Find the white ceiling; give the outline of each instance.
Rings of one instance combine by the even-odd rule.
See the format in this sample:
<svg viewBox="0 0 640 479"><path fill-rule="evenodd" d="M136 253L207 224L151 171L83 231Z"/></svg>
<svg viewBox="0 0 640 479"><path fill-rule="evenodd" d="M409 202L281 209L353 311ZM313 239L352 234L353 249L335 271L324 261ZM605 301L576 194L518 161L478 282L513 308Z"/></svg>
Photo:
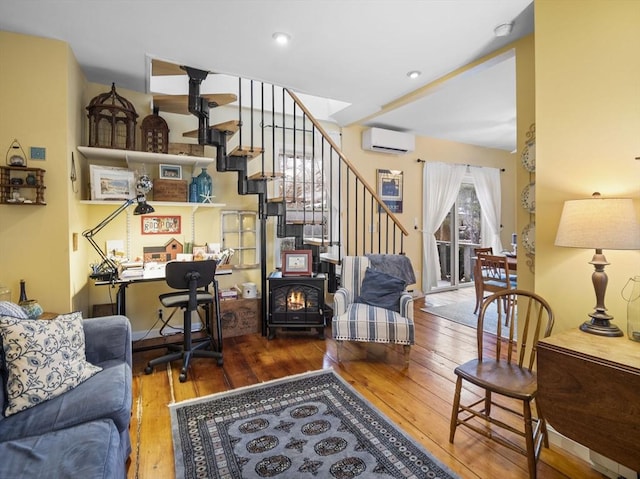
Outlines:
<svg viewBox="0 0 640 479"><path fill-rule="evenodd" d="M89 81L140 91L148 91L148 58L157 58L214 72L240 76L288 87L297 92L345 102L351 105L332 116L339 125L358 123L411 132L421 135L513 151L515 147L515 60L507 54L505 60L477 69L442 85L415 101L391 111L385 111L384 106L533 31L533 0L174 0L0 0L0 29L62 40L69 43ZM515 21L513 33L506 38L495 38L493 31L498 24ZM290 33L292 40L284 49L271 40L275 31ZM420 70L423 75L413 81L405 75L412 70Z"/></svg>

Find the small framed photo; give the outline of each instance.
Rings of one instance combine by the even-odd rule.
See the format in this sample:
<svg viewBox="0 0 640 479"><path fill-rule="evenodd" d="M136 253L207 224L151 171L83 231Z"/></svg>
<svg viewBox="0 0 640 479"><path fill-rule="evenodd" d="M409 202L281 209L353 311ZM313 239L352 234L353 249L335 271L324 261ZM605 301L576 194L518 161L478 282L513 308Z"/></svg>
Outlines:
<svg viewBox="0 0 640 479"><path fill-rule="evenodd" d="M181 216L141 216L141 234L145 235L156 234L181 234Z"/></svg>
<svg viewBox="0 0 640 479"><path fill-rule="evenodd" d="M312 250L290 250L282 252L282 276L312 276Z"/></svg>
<svg viewBox="0 0 640 479"><path fill-rule="evenodd" d="M134 197L135 193L135 177L134 172L124 168L109 167L97 165L90 165L90 172L91 194L93 200L126 200Z"/></svg>
<svg viewBox="0 0 640 479"><path fill-rule="evenodd" d="M159 164L159 178L161 179L182 180L182 167L179 165Z"/></svg>

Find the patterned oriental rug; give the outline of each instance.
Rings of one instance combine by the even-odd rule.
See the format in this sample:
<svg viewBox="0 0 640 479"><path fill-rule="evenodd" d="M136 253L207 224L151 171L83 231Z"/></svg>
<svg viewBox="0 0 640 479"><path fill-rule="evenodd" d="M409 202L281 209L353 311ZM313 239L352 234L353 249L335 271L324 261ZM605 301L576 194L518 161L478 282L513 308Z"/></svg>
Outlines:
<svg viewBox="0 0 640 479"><path fill-rule="evenodd" d="M458 478L455 474L397 427L332 370L311 372L170 405L177 478L308 478L312 479L391 478Z"/></svg>

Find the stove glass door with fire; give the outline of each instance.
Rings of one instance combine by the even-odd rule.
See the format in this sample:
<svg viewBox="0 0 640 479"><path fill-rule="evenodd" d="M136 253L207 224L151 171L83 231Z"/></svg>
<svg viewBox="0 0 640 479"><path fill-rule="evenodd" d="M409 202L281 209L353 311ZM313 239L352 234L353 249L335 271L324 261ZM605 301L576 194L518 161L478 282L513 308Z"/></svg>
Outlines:
<svg viewBox="0 0 640 479"><path fill-rule="evenodd" d="M325 290L325 275L321 273L310 276L289 276L283 277L280 271L271 273L268 277L269 293L268 315L267 326L269 339L275 337L276 328L299 329L316 329L319 337L324 338L325 316L324 312L325 306L324 302Z"/></svg>

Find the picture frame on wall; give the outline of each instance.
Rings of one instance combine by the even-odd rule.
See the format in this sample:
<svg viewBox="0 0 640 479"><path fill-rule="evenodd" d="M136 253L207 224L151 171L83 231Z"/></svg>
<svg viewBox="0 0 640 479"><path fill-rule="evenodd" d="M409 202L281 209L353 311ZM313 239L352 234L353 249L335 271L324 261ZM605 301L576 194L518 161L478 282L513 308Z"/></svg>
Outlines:
<svg viewBox="0 0 640 479"><path fill-rule="evenodd" d="M141 217L141 234L145 235L160 234L181 234L181 216L162 216L146 215Z"/></svg>
<svg viewBox="0 0 640 479"><path fill-rule="evenodd" d="M312 250L289 250L282 252L282 276L312 276Z"/></svg>
<svg viewBox="0 0 640 479"><path fill-rule="evenodd" d="M90 165L91 198L94 200L126 200L134 197L135 193L135 177L134 172L124 168L111 167L96 165Z"/></svg>
<svg viewBox="0 0 640 479"><path fill-rule="evenodd" d="M377 193L390 211L393 213L402 213L403 209L403 171L399 170L377 169Z"/></svg>
<svg viewBox="0 0 640 479"><path fill-rule="evenodd" d="M179 165L163 164L159 164L159 179L182 180L182 167Z"/></svg>

